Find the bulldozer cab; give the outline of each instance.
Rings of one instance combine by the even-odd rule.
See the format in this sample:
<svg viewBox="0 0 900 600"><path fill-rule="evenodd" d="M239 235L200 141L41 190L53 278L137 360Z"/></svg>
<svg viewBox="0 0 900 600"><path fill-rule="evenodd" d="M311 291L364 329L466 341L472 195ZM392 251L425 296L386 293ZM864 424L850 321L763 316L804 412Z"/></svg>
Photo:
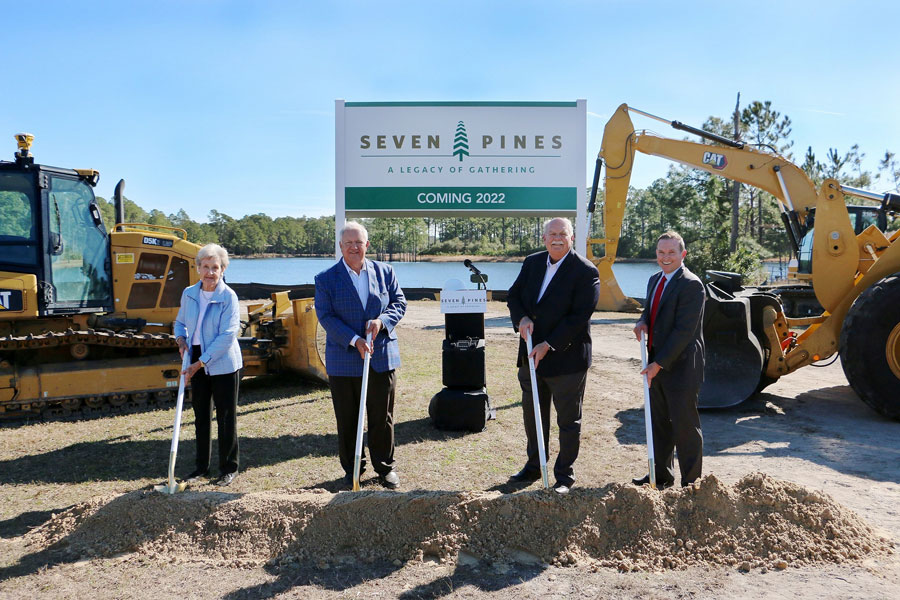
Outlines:
<svg viewBox="0 0 900 600"><path fill-rule="evenodd" d="M110 311L113 305L109 253L109 240L92 187L98 178L93 171L81 172L37 165L18 156L15 163L0 162L0 273L4 281L19 280L22 284L19 290L10 290L10 304L14 295L20 304L29 304L29 316L38 317L68 314L79 314ZM35 297L25 301L30 288Z"/></svg>

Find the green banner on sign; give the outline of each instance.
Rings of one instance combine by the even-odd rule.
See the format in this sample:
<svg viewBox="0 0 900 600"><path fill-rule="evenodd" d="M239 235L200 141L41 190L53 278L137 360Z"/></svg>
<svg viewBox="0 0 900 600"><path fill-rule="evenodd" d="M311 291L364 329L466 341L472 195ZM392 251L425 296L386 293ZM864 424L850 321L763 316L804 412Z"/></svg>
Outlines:
<svg viewBox="0 0 900 600"><path fill-rule="evenodd" d="M346 187L345 192L345 206L348 211L416 211L489 210L506 211L537 211L546 212L575 211L577 207L577 187L530 188L526 187L472 187L468 188L448 187Z"/></svg>

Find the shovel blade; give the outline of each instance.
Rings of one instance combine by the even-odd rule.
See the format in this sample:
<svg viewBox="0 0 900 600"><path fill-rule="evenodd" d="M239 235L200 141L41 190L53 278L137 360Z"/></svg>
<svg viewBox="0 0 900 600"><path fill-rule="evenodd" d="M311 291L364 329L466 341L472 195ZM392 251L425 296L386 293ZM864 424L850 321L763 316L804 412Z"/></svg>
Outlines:
<svg viewBox="0 0 900 600"><path fill-rule="evenodd" d="M187 488L187 482L177 482L171 486L167 484L154 485L154 491L169 495L182 492Z"/></svg>

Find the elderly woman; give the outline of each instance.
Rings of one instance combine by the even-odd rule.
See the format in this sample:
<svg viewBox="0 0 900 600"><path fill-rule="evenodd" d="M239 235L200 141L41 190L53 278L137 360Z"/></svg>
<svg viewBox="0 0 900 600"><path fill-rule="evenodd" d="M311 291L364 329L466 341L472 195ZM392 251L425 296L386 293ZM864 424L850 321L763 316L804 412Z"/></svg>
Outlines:
<svg viewBox="0 0 900 600"><path fill-rule="evenodd" d="M235 292L225 284L223 276L229 262L227 251L217 244L208 244L200 249L196 260L201 282L185 289L182 295L179 312L174 325L174 331L180 354L190 351L191 363L184 373L186 381L191 382L197 441L196 468L185 480L191 481L208 476L211 453L211 399L216 404L219 457L219 478L216 483L223 486L230 485L237 475L239 452L236 423L236 413L242 358L237 338L240 331L240 306Z"/></svg>

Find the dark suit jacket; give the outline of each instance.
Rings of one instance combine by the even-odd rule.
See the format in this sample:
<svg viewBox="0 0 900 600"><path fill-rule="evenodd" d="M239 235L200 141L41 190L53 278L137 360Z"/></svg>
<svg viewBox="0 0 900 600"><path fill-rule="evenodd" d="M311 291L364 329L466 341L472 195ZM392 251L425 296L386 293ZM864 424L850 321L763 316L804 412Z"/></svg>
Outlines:
<svg viewBox="0 0 900 600"><path fill-rule="evenodd" d="M554 376L586 370L591 364L590 318L599 298L600 283L597 268L589 261L570 249L538 303L537 298L546 272L548 252L544 251L533 254L527 257L517 278L508 292L508 306L514 329L518 332L518 325L523 316L527 316L535 323L532 335L533 346L545 341L553 348L538 365L537 374L544 376ZM526 342L520 339L517 366L527 365Z"/></svg>
<svg viewBox="0 0 900 600"><path fill-rule="evenodd" d="M364 363L357 349L348 345L355 334L365 339L365 325L368 320L379 318L384 326L374 340L370 367L380 373L400 367L399 346L394 328L403 316L407 306L406 299L390 265L365 259L370 293L364 307L361 302L342 258L330 268L315 276L315 306L318 320L326 332L326 373L333 376L361 376Z"/></svg>
<svg viewBox="0 0 900 600"><path fill-rule="evenodd" d="M682 265L666 286L661 297L652 332L652 346L649 359L668 371L688 369L696 376L696 369L702 377L705 356L704 342L702 332L703 312L705 301L705 289L699 278ZM640 320L649 325L652 297L660 278L664 274L660 271L649 278L647 291L647 301Z"/></svg>

